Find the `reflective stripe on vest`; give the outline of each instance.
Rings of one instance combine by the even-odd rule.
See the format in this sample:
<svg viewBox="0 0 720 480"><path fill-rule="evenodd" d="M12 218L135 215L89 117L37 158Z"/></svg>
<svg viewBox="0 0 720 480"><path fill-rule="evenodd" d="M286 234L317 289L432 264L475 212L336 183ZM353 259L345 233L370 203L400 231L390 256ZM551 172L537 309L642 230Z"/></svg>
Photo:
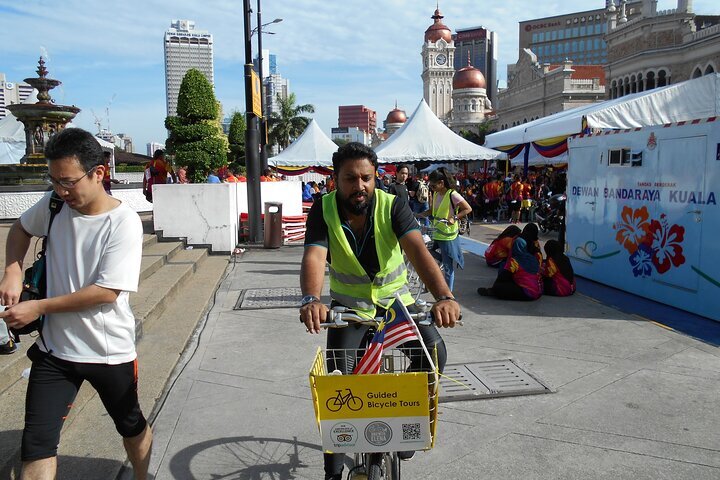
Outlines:
<svg viewBox="0 0 720 480"><path fill-rule="evenodd" d="M386 309L392 302L396 292L400 294L405 305L413 304L414 300L407 287L407 272L398 240L392 228L391 213L395 196L376 188L374 195L375 199L373 212L374 218L373 224L375 239L375 244L380 270L372 281L358 260L347 239L339 217L335 191L322 197L323 216L328 228L328 240L330 251L330 292L333 299L343 305L354 310L363 317L370 318L375 317L376 305Z"/></svg>
<svg viewBox="0 0 720 480"><path fill-rule="evenodd" d="M435 229L433 233L433 240L448 241L455 239L458 235L459 227L457 221L451 225L437 221L437 219L447 219L450 215L451 196L454 190L448 189L444 195L440 204L435 210L435 203L433 197L433 210L432 214L434 218L433 223ZM455 215L457 212L457 208L454 213Z"/></svg>

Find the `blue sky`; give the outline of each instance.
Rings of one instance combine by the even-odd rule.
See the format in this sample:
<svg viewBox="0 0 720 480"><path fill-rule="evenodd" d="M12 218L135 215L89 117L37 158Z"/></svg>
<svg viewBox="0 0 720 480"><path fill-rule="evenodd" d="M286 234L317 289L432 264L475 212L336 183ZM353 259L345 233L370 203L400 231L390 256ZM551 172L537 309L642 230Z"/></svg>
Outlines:
<svg viewBox="0 0 720 480"><path fill-rule="evenodd" d="M244 58L242 2L238 0L173 0L127 0L121 3L96 0L0 0L0 32L4 32L0 48L0 72L5 73L8 81L19 81L34 74L39 54L45 54L50 75L64 83L52 92L58 103L73 104L83 109L74 123L93 132L97 131L93 112L102 119L115 132L133 136L136 151L144 154L147 141L164 141L165 95L163 55L163 35L173 19L194 19L197 28L210 31L214 37L215 92L226 113L244 110L243 69ZM317 108L313 116L327 134L337 123L337 105L363 104L377 111L379 123L397 103L410 114L422 97L421 52L424 31L431 23L436 0L263 0L262 9L264 23L281 17L285 20L269 29L277 34L263 36L263 47L277 55L280 73L287 78L300 103L311 103ZM604 0L569 1L505 0L498 2L471 0L440 0L445 24L453 30L481 25L499 34L499 80L504 81L507 64L517 61L518 22L526 20L604 6ZM694 11L703 14L720 14L716 0L694 0ZM677 0L659 0L658 9L676 8Z"/></svg>

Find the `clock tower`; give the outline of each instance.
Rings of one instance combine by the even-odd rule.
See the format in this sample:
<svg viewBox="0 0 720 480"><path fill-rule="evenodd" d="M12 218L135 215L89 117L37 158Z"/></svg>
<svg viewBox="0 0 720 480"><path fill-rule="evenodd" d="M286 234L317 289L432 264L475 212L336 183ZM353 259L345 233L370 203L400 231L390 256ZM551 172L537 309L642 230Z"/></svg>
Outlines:
<svg viewBox="0 0 720 480"><path fill-rule="evenodd" d="M434 23L425 32L422 50L423 68L422 76L425 101L440 120L447 122L450 118L452 107L452 81L454 73L454 54L455 48L450 29L442 23L443 16L438 7L432 16Z"/></svg>

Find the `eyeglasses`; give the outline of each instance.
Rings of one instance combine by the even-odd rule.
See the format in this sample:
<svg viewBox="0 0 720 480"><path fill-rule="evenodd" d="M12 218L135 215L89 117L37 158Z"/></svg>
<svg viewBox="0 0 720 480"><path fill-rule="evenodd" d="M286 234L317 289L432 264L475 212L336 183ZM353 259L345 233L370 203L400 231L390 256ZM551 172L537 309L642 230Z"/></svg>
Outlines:
<svg viewBox="0 0 720 480"><path fill-rule="evenodd" d="M73 180L60 180L56 179L49 174L45 174L44 178L47 183L56 187L60 187L66 189L71 189L75 188L77 183L90 174L97 168L97 165L90 169L81 177L77 179Z"/></svg>
<svg viewBox="0 0 720 480"><path fill-rule="evenodd" d="M443 182L429 183L430 188L435 189L445 186Z"/></svg>

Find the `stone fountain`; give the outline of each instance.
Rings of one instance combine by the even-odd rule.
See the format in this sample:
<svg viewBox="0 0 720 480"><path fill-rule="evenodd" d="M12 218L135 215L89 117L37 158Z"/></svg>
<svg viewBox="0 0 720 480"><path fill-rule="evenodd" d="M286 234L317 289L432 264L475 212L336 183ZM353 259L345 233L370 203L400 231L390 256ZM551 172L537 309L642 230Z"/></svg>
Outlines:
<svg viewBox="0 0 720 480"><path fill-rule="evenodd" d="M56 105L48 92L62 83L58 80L47 78L48 71L45 67L45 63L42 57L39 58L37 73L40 77L34 78L28 78L24 80L38 91L38 102L34 104L15 104L6 106L17 119L24 124L26 140L26 154L21 160L21 164L30 165L45 164L44 148L47 142L52 135L64 129L67 124L76 116L80 109L74 106Z"/></svg>

